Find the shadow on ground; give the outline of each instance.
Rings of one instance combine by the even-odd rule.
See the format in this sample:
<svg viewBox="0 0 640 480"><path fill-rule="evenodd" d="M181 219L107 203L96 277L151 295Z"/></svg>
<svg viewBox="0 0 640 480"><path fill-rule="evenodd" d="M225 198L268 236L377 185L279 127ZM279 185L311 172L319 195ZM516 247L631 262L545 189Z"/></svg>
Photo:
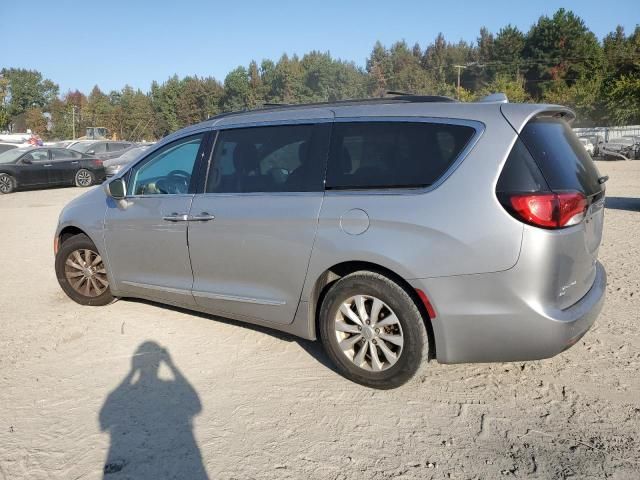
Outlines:
<svg viewBox="0 0 640 480"><path fill-rule="evenodd" d="M102 407L99 416L100 428L110 434L110 447L103 470L105 479L130 478L181 478L199 480L208 479L203 463L201 453L194 436L192 418L201 411L201 403L197 393L173 362L168 352L155 342L148 341L141 344L132 357L131 370L118 386L109 394ZM159 368L164 363L174 377L170 380L159 377Z"/></svg>
<svg viewBox="0 0 640 480"><path fill-rule="evenodd" d="M316 341L306 340L296 336L270 328L203 313L151 301L133 298L124 298L119 301L142 303L156 307L184 313L206 319L221 322L232 325L238 328L243 328L259 332L287 342L295 342L313 358L325 367L333 371L337 371L335 367L324 351L320 340Z"/></svg>
<svg viewBox="0 0 640 480"><path fill-rule="evenodd" d="M605 206L609 209L623 210L636 212L640 212L640 198L632 197L606 197Z"/></svg>

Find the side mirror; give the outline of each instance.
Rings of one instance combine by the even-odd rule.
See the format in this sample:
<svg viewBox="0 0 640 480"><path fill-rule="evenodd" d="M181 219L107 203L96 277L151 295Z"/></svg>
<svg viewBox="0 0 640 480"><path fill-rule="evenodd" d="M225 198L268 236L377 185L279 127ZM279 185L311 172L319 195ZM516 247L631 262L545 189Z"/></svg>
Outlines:
<svg viewBox="0 0 640 480"><path fill-rule="evenodd" d="M117 178L105 184L105 188L107 195L108 195L116 200L123 200L126 196L126 184L123 178Z"/></svg>
<svg viewBox="0 0 640 480"><path fill-rule="evenodd" d="M31 159L25 158L21 160L22 163L28 165L33 163Z"/></svg>
<svg viewBox="0 0 640 480"><path fill-rule="evenodd" d="M88 155L93 155L95 154L95 150L90 150L86 152Z"/></svg>

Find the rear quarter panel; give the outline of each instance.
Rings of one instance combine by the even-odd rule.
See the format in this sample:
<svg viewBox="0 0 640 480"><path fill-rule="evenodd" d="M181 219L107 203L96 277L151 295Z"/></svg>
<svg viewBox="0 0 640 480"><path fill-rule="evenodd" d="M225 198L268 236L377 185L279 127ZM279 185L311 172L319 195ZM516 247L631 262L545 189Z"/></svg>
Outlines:
<svg viewBox="0 0 640 480"><path fill-rule="evenodd" d="M495 185L503 165L516 137L514 131L501 115L497 105L488 116L477 117L486 123L486 129L466 157L440 186L422 191L388 190L349 192L330 191L326 193L319 220L319 228L310 263L309 272L302 300L309 299L316 279L333 265L348 261L366 261L386 267L406 279L425 278L502 271L513 267L518 259L521 245L523 226L509 215L499 204L495 194ZM341 218L351 209L361 209L369 216L369 225L364 233L351 236L341 228Z"/></svg>

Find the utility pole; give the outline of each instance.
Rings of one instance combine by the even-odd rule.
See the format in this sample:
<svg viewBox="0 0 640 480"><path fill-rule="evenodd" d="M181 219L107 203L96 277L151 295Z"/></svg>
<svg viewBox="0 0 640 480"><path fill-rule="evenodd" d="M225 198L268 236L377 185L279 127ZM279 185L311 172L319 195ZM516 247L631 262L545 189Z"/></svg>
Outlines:
<svg viewBox="0 0 640 480"><path fill-rule="evenodd" d="M73 139L74 141L76 137L75 120L76 107L74 104L72 107L72 125L73 135Z"/></svg>
<svg viewBox="0 0 640 480"><path fill-rule="evenodd" d="M454 68L457 68L457 99L460 100L460 88L461 70L467 67L464 65L454 65Z"/></svg>

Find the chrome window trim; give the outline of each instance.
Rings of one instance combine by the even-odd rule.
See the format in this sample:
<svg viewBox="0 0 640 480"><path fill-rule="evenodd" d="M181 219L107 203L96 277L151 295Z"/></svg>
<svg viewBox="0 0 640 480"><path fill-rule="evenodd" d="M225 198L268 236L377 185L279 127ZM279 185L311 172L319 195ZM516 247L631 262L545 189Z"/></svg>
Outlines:
<svg viewBox="0 0 640 480"><path fill-rule="evenodd" d="M388 122L411 123L433 123L466 126L474 129L475 133L465 147L442 175L431 185L423 187L411 188L402 188L404 187L393 188L331 189L324 189L327 196L374 195L419 195L431 192L443 184L446 180L461 164L473 149L485 131L486 125L482 122L475 120L469 120L456 118L440 117L412 116L360 116L358 117L336 117L334 123L351 123Z"/></svg>

